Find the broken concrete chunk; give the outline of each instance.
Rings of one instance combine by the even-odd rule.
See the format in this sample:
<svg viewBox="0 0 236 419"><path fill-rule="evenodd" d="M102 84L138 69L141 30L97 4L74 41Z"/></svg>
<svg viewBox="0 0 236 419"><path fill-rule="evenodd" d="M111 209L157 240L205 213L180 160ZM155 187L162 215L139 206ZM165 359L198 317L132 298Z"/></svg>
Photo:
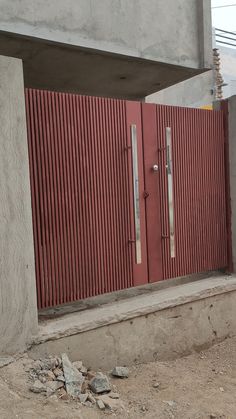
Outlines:
<svg viewBox="0 0 236 419"><path fill-rule="evenodd" d="M65 353L63 354L62 355L62 363L64 374L66 390L69 396L74 397L78 397L79 394L81 394L82 386L84 379L83 375L78 370L75 366L73 366L68 357Z"/></svg>
<svg viewBox="0 0 236 419"><path fill-rule="evenodd" d="M36 393L46 393L47 389L45 385L38 380L36 380L30 388L30 391Z"/></svg>
<svg viewBox="0 0 236 419"><path fill-rule="evenodd" d="M112 371L112 375L116 377L123 378L128 378L129 374L129 369L126 367L117 367L119 366L115 367Z"/></svg>
<svg viewBox="0 0 236 419"><path fill-rule="evenodd" d="M91 389L94 393L98 394L111 391L111 386L110 384L107 376L100 372L98 372L94 378L90 381L89 385Z"/></svg>
<svg viewBox="0 0 236 419"><path fill-rule="evenodd" d="M0 357L0 368L1 368L8 365L16 360L12 357Z"/></svg>
<svg viewBox="0 0 236 419"><path fill-rule="evenodd" d="M102 401L107 408L111 410L115 411L119 409L124 408L124 407L121 401L117 399L113 399L109 397L111 396L106 394L98 397L98 400Z"/></svg>
<svg viewBox="0 0 236 419"><path fill-rule="evenodd" d="M97 400L97 405L100 410L105 410L105 405L102 400Z"/></svg>
<svg viewBox="0 0 236 419"><path fill-rule="evenodd" d="M50 381L46 383L46 387L50 389L53 393L54 392L63 387L64 385L64 383L63 382L55 381Z"/></svg>

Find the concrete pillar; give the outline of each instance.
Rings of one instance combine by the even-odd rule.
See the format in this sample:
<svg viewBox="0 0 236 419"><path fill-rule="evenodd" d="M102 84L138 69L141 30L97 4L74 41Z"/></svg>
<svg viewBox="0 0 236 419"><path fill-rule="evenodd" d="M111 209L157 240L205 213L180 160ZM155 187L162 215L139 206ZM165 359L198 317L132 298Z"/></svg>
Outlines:
<svg viewBox="0 0 236 419"><path fill-rule="evenodd" d="M231 227L232 249L232 268L233 272L236 272L236 96L232 96L232 97L228 99L228 139L229 145L228 143L229 151L229 172L230 190L231 212Z"/></svg>
<svg viewBox="0 0 236 419"><path fill-rule="evenodd" d="M31 202L29 172L27 138L24 96L23 70L21 60L0 55L0 338L0 355L13 354L19 351L23 351L31 340L33 334L37 333L37 314L34 257L32 225Z"/></svg>

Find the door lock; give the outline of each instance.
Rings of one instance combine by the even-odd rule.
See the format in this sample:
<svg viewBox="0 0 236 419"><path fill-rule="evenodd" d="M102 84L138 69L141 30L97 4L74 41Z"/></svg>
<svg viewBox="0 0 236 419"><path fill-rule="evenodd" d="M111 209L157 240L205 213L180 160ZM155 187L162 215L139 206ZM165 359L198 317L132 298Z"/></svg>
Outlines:
<svg viewBox="0 0 236 419"><path fill-rule="evenodd" d="M155 164L152 166L152 170L155 172L157 172L159 168L157 164Z"/></svg>

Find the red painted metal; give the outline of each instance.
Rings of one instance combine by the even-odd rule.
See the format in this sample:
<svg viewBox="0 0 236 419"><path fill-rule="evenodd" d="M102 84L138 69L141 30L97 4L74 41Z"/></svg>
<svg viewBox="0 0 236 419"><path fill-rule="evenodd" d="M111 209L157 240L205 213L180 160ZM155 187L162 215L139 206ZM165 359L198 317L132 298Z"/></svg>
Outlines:
<svg viewBox="0 0 236 419"><path fill-rule="evenodd" d="M147 104L143 104L144 144L146 183L146 188L149 194L147 201L147 214L151 214L147 219L148 245L148 254L149 264L152 268L150 279L160 279L160 258L162 254L163 279L172 278L189 274L227 267L227 244L226 221L225 188L223 112L162 106L156 106L156 123L152 110L148 111ZM175 242L176 256L171 259L170 250L167 179L166 163L166 127L171 127L172 133L174 208ZM153 220L153 210L156 206L158 187L152 178L156 176L149 168L156 160L157 154L159 167L159 183L161 207L161 224L156 210L157 220ZM158 243L162 239L162 253ZM155 149L150 151L150 142ZM155 142L154 133L158 144L154 147ZM145 131L145 124L149 125Z"/></svg>
<svg viewBox="0 0 236 419"><path fill-rule="evenodd" d="M100 294L130 287L134 284L132 272L132 249L128 242L131 233L130 229L134 222L130 206L129 174L128 170L126 105L124 101L85 97L69 94L26 89L26 103L33 218L38 304L39 308L53 306Z"/></svg>
<svg viewBox="0 0 236 419"><path fill-rule="evenodd" d="M225 193L226 205L226 212L227 234L227 269L230 274L234 271L233 267L232 246L232 227L231 222L232 218L231 205L230 182L230 170L229 147L229 129L228 125L229 121L228 114L229 114L228 109L228 100L220 101L221 105L221 109L223 113L224 135L224 151L225 175L226 195Z"/></svg>
<svg viewBox="0 0 236 419"><path fill-rule="evenodd" d="M156 172L152 171L155 164L159 164L159 155L157 141L157 120L156 105L152 104L143 104L142 108L144 155L145 182L146 198L146 212L147 246L148 262L149 282L155 282L163 279L162 250L162 244L161 213L160 190L160 169Z"/></svg>
<svg viewBox="0 0 236 419"><path fill-rule="evenodd" d="M227 177L227 129L223 127L223 112L171 107L108 99L87 97L71 94L26 89L26 105L34 235L38 307L44 308L163 279L226 267L228 246L228 264L230 260L231 237L226 232L226 224L229 220ZM131 124L136 124L137 134L142 260L141 264L136 263L133 182L133 168L131 138ZM171 127L172 137L175 242L176 255L171 259L167 176L166 127ZM151 170L156 163L159 167L158 173Z"/></svg>

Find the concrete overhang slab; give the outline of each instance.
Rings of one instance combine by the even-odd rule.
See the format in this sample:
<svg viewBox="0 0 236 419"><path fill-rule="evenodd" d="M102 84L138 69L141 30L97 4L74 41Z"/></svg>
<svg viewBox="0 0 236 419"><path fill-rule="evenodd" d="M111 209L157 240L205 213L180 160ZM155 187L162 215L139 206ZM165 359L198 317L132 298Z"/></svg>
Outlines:
<svg viewBox="0 0 236 419"><path fill-rule="evenodd" d="M206 70L179 66L150 60L109 53L101 51L42 40L37 38L18 35L0 31L0 54L19 58L23 60L25 86L33 88L70 92L88 95L110 97L123 99L136 100L142 99L146 96L172 85L192 77Z"/></svg>

